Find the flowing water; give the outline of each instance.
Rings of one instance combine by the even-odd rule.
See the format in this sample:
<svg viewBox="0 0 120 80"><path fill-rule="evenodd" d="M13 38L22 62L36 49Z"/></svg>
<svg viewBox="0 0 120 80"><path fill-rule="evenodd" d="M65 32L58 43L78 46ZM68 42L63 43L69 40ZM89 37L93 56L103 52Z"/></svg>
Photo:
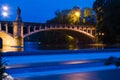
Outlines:
<svg viewBox="0 0 120 80"><path fill-rule="evenodd" d="M119 45L117 46L111 45L113 46L99 45L94 44L82 45L75 45L71 44L67 45L62 44L60 45L41 45L40 42L25 42L25 43L24 47L20 47L12 46L13 47L7 46L3 46L1 50L2 53L3 51L3 60L6 61L7 61L6 70L7 68L6 72L15 78L15 80L120 80L119 73L120 75L120 70L119 66L117 69L115 65L105 66L104 63L107 58L111 56L118 57L120 57L120 49Z"/></svg>

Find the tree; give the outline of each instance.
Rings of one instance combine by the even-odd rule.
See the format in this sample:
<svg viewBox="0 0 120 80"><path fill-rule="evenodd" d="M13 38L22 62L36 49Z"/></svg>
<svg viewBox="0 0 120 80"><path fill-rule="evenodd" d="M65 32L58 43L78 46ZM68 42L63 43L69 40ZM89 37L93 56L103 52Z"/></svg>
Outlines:
<svg viewBox="0 0 120 80"><path fill-rule="evenodd" d="M80 24L81 22L81 11L79 7L75 6L76 7L72 7L74 8L70 11L69 16L69 20L70 24Z"/></svg>
<svg viewBox="0 0 120 80"><path fill-rule="evenodd" d="M59 11L61 10L59 10L55 11L55 18L52 19L47 21L47 23L58 24L68 24L69 23L69 19L68 15L70 11L71 10L66 9L66 10Z"/></svg>
<svg viewBox="0 0 120 80"><path fill-rule="evenodd" d="M120 43L120 23L119 25L120 21L120 15L119 17L120 11L120 7L119 3L120 5L120 0L96 0L93 5L93 8L96 13L97 28L98 36L98 40L103 42L104 43L109 43L107 44L116 43ZM104 35L101 35L102 34Z"/></svg>
<svg viewBox="0 0 120 80"><path fill-rule="evenodd" d="M94 20L93 10L90 8L84 8L83 11L83 23L88 24L94 24L95 18Z"/></svg>
<svg viewBox="0 0 120 80"><path fill-rule="evenodd" d="M103 42L101 35L98 34L100 33L104 33L102 31L103 25L102 27L103 21L103 4L104 4L103 0L96 0L93 5L93 9L96 13L96 22L97 36L98 42L102 42L101 43Z"/></svg>
<svg viewBox="0 0 120 80"><path fill-rule="evenodd" d="M52 19L47 21L47 23L54 24L63 24L76 25L83 24L83 19L84 21L85 19L84 24L94 24L95 21L93 13L93 10L89 8L85 8L83 13L82 10L78 7L76 6L71 9L66 9L61 11L59 10L55 11L55 17Z"/></svg>
<svg viewBox="0 0 120 80"><path fill-rule="evenodd" d="M69 24L73 25L76 24L80 24L81 18L81 12L80 8L75 6L75 7L72 8L74 9L66 9L61 11L59 10L55 11L55 18L52 19L47 21L47 23L60 24Z"/></svg>
<svg viewBox="0 0 120 80"><path fill-rule="evenodd" d="M85 8L84 11L84 17L92 17L92 9L88 8Z"/></svg>

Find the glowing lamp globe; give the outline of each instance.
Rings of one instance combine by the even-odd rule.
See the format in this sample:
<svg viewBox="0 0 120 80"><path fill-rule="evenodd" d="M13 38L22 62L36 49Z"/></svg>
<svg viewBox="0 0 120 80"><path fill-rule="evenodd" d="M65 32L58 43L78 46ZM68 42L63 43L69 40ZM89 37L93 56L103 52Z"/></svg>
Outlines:
<svg viewBox="0 0 120 80"><path fill-rule="evenodd" d="M6 12L2 12L3 17L7 17L8 15L8 13Z"/></svg>
<svg viewBox="0 0 120 80"><path fill-rule="evenodd" d="M8 11L8 6L2 6L3 11Z"/></svg>
<svg viewBox="0 0 120 80"><path fill-rule="evenodd" d="M75 15L78 17L80 17L80 12L75 12Z"/></svg>

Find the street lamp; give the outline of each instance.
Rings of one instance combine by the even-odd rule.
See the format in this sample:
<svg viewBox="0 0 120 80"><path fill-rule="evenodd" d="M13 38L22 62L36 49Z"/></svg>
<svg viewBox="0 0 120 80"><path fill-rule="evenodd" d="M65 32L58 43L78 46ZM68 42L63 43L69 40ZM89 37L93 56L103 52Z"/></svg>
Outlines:
<svg viewBox="0 0 120 80"><path fill-rule="evenodd" d="M75 15L78 17L80 17L80 12L76 11L78 12L75 12Z"/></svg>
<svg viewBox="0 0 120 80"><path fill-rule="evenodd" d="M3 11L2 14L3 17L8 17L8 12Z"/></svg>
<svg viewBox="0 0 120 80"><path fill-rule="evenodd" d="M8 11L8 6L4 5L3 7L2 5L2 10L4 11Z"/></svg>
<svg viewBox="0 0 120 80"><path fill-rule="evenodd" d="M8 17L9 13L9 7L7 5L3 5L1 8L1 14L4 18Z"/></svg>
<svg viewBox="0 0 120 80"><path fill-rule="evenodd" d="M80 23L80 19L81 15L80 11L75 11L75 15L74 13L75 17L75 24L79 24Z"/></svg>

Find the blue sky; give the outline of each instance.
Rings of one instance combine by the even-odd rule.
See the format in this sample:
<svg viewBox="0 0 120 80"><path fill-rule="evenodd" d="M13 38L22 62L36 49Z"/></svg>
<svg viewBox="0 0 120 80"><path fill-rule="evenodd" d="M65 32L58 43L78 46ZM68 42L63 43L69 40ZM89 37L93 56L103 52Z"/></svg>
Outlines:
<svg viewBox="0 0 120 80"><path fill-rule="evenodd" d="M0 0L0 8L3 5L8 5L10 7L9 10L9 17L3 18L0 14L0 21L1 19L4 20L10 20L14 21L16 18L16 12L17 6L21 6L20 7L22 11L21 16L22 16L22 20L26 22L40 22L44 23L45 21L50 19L54 17L55 16L54 13L56 10L70 9L74 7L75 6L77 6L81 8L81 9L87 7L93 8L92 7L92 5L95 0ZM1 14L1 9L0 12Z"/></svg>

